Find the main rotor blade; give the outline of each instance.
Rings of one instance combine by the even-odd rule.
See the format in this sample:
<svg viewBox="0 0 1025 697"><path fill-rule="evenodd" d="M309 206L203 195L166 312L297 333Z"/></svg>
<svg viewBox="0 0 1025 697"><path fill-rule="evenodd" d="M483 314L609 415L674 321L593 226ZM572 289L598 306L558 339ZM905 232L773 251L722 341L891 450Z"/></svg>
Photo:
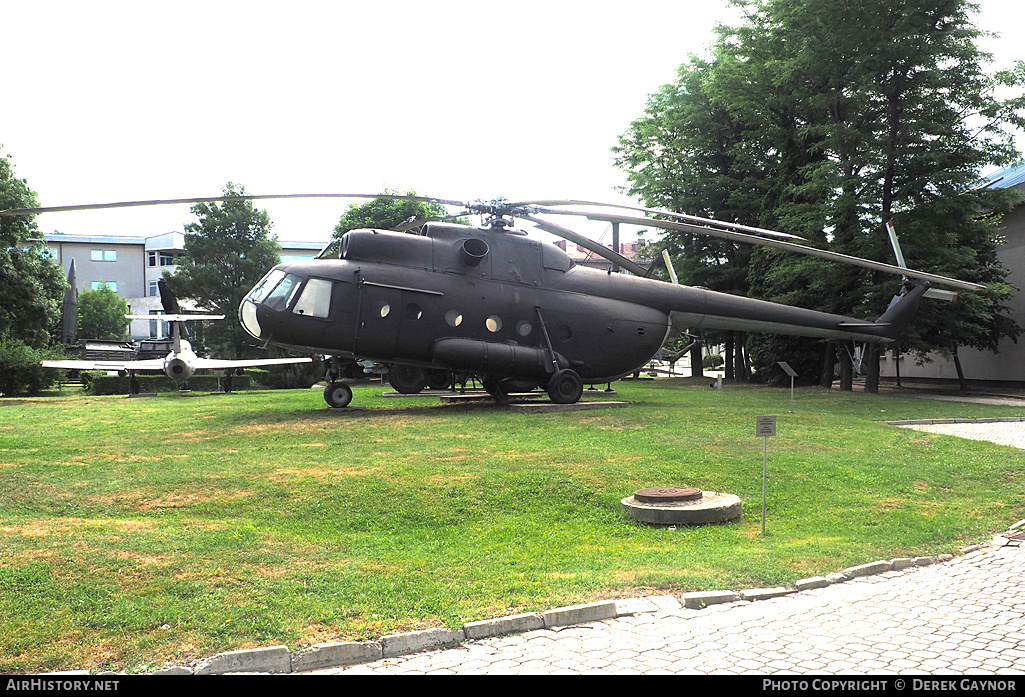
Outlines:
<svg viewBox="0 0 1025 697"><path fill-rule="evenodd" d="M396 231L404 232L415 229L429 222L441 222L458 219L458 218L472 214L472 211L464 210L459 213L450 215L441 216L418 217L407 221L393 228Z"/></svg>
<svg viewBox="0 0 1025 697"><path fill-rule="evenodd" d="M189 198L132 201L47 207L0 210L0 216L14 216L35 215L46 213L149 206L180 204L190 204L229 201L318 198L352 198L405 200L465 207L465 202L417 196L394 194L343 194L321 193L319 194L297 194L243 195Z"/></svg>
<svg viewBox="0 0 1025 697"><path fill-rule="evenodd" d="M544 200L532 202L520 202L508 204L510 207L527 206L531 205L541 207L571 205L585 205L616 208L672 217L681 220L693 223L712 225L743 232L794 240L805 240L806 238L787 233L750 226L719 221L686 214L663 210L608 203L566 199L568 200ZM554 210L538 210L537 213L552 213L556 214L565 213L575 215L580 213L570 213Z"/></svg>
<svg viewBox="0 0 1025 697"><path fill-rule="evenodd" d="M616 222L641 226L652 226L672 230L716 237L733 241L777 248L879 271L905 276L965 290L977 291L985 290L986 286L929 273L904 268L870 260L788 242L685 223L680 223L627 216L581 212L571 213L562 213L583 216L589 219L607 222Z"/></svg>
<svg viewBox="0 0 1025 697"><path fill-rule="evenodd" d="M571 241L584 248L616 264L638 276L645 276L648 270L622 255L579 234L555 224L527 215L520 214L520 218L531 222L541 229L545 231Z"/></svg>

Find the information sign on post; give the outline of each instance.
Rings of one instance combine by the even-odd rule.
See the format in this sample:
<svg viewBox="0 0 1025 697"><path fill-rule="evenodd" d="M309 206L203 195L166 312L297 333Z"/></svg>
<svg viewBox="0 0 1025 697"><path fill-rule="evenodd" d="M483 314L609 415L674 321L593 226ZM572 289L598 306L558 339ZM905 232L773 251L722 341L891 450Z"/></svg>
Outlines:
<svg viewBox="0 0 1025 697"><path fill-rule="evenodd" d="M791 379L791 398L790 413L793 413L794 409L794 378L798 375L786 361L781 361L777 363Z"/></svg>
<svg viewBox="0 0 1025 697"><path fill-rule="evenodd" d="M767 438L776 436L776 416L758 416L756 419L756 435L763 438L763 493L762 516L762 534L765 534L766 506L767 455Z"/></svg>
<svg viewBox="0 0 1025 697"><path fill-rule="evenodd" d="M758 416L756 419L756 436L765 438L776 436L776 416Z"/></svg>

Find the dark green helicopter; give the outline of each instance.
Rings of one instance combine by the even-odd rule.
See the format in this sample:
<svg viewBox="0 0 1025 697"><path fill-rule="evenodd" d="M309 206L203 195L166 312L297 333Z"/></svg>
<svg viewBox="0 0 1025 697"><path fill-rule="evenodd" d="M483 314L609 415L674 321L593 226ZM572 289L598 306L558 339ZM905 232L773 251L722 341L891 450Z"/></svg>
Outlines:
<svg viewBox="0 0 1025 697"><path fill-rule="evenodd" d="M555 403L575 403L586 385L610 382L639 370L656 354L672 331L712 329L765 332L860 342L891 342L904 330L931 283L978 291L985 286L795 244L792 235L663 211L575 200L512 202L502 199L469 203L408 195L317 194L226 197L0 211L0 215L200 201L304 197L382 198L424 201L463 208L452 216L407 222L401 230L350 230L313 259L278 264L253 289L238 308L243 328L262 343L331 356L325 399L331 407L347 407L353 395L344 380L351 365L382 374L401 392L417 392L427 385L448 384L452 374L476 375L493 398L505 402L510 391L541 385ZM647 269L601 245L537 215L575 215L594 220L674 230L781 248L918 279L875 322L871 322L655 280ZM516 218L589 249L631 273L622 274L576 265L560 247L537 240L512 227ZM447 221L473 213L485 216L480 228ZM620 208L632 214L569 210L566 206Z"/></svg>

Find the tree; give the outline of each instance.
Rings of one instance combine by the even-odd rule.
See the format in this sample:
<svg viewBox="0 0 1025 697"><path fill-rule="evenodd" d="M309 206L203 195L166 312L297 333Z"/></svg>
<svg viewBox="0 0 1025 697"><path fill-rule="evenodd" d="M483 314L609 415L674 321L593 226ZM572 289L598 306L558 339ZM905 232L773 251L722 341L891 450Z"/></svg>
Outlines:
<svg viewBox="0 0 1025 697"><path fill-rule="evenodd" d="M219 203L201 203L193 206L190 211L199 218L198 222L187 224L184 253L175 273L165 271L164 277L168 289L179 298L192 300L202 310L227 316L224 321L211 323L204 332L205 342L209 347L226 352L235 358L242 358L249 350L249 338L238 321L238 308L245 295L280 259L276 237L269 236L272 224L266 211L254 209L252 199L236 198ZM245 196L245 188L229 182L222 191L223 196Z"/></svg>
<svg viewBox="0 0 1025 697"><path fill-rule="evenodd" d="M424 218L448 215L443 205L434 203L399 199L376 198L364 204L353 204L349 206L334 229L334 237L339 238L348 230L365 228L392 229L413 218ZM396 194L399 192L386 189L382 194ZM410 191L403 194L407 196L418 196L415 192Z"/></svg>
<svg viewBox="0 0 1025 697"><path fill-rule="evenodd" d="M738 0L745 13L741 26L721 28L712 61L691 63L702 79L679 84L672 105L695 104L695 83L734 139L719 140L718 150L707 148L708 135L692 135L707 147L689 149L698 166L662 171L630 169L635 189L664 190L668 185L645 182L650 177L693 179L704 171L705 193L714 201L742 200L744 222L782 228L808 238L810 244L879 260L892 259L884 223L895 220L909 261L914 267L990 284L986 293L964 294L966 302L941 310L961 320L933 324L934 331L919 334L916 350L924 352L959 345L995 345L1001 336L1014 336L1018 330L1001 315L1000 303L1007 297L1006 272L995 257L997 216L980 214L1007 205L988 191L975 190L979 172L987 165L1008 163L1016 154L1006 126L1022 127L1025 99L1019 96L1001 102L994 94L998 85L1020 88L1025 68L988 77L981 68L988 58L974 44L980 34L967 17L972 6L965 0L847 0ZM901 285L898 278L848 267L841 268L761 249L753 252L746 277L752 295L867 319L877 317ZM814 352L818 343L758 337L761 372L771 374L777 360L794 361L793 351ZM870 355L868 390L878 387L878 359ZM732 175L721 180L707 178L721 162ZM669 132L674 126L661 116L651 127Z"/></svg>
<svg viewBox="0 0 1025 697"><path fill-rule="evenodd" d="M97 290L86 290L80 293L78 301L78 332L80 337L102 340L120 340L125 338L128 326L125 316L128 312L128 303L103 282Z"/></svg>
<svg viewBox="0 0 1025 697"><path fill-rule="evenodd" d="M49 249L44 245L37 225L31 217L0 217L0 329L0 341L16 341L36 348L48 346L59 331L61 303L67 286L59 266L52 261ZM0 158L0 209L39 207L36 196L24 179L17 179L9 155Z"/></svg>
<svg viewBox="0 0 1025 697"><path fill-rule="evenodd" d="M748 189L740 145L746 140L745 125L712 99L708 82L710 64L693 56L679 67L677 83L665 86L648 98L644 117L635 120L613 149L616 165L626 170L629 182L627 192L643 199L647 205L736 223L760 224L763 196ZM668 233L658 247L668 250L682 282L739 295L747 295L746 267L752 251L749 246L687 233ZM725 343L727 378L744 377L744 372L739 332L710 333L708 341ZM692 365L700 365L700 348L692 353Z"/></svg>

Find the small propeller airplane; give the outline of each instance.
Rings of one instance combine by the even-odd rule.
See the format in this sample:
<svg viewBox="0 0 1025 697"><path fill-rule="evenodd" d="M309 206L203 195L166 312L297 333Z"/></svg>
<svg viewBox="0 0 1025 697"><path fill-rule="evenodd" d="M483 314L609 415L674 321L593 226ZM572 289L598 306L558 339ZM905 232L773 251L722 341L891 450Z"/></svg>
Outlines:
<svg viewBox="0 0 1025 697"><path fill-rule="evenodd" d="M158 285L163 308L179 311L175 314L149 315L125 315L126 320L158 320L170 323L172 339L172 350L164 358L134 360L102 360L54 359L41 361L41 366L74 370L105 370L131 374L138 372L162 372L178 384L188 381L198 370L214 370L237 371L247 368L312 362L312 358L306 357L271 359L210 359L197 356L188 340L181 337L185 322L225 319L225 315L195 314L181 314L176 300L165 287L163 279L159 279Z"/></svg>
<svg viewBox="0 0 1025 697"><path fill-rule="evenodd" d="M286 194L141 201L0 211L0 215L29 215L59 211L238 200L297 198L402 199L459 207L460 213L408 221L397 230L351 230L324 248L316 259L282 263L270 270L243 300L238 311L244 330L263 343L331 357L325 400L331 407L348 407L353 393L344 380L358 361L365 372L382 374L400 392L418 393L429 381L459 373L479 377L485 389L502 404L511 391L537 385L546 389L553 402L567 404L580 400L584 384L602 384L630 374L647 364L673 331L712 329L784 334L859 342L891 342L905 329L931 283L976 292L986 286L794 243L798 236L667 211L578 200L509 201L502 199L468 202L399 194ZM604 246L540 216L575 215L592 220L665 229L778 248L915 279L876 321L867 321L651 279L652 271ZM579 266L556 245L543 243L514 228L516 218L580 245L631 273L623 274ZM449 221L479 214L484 220L479 228ZM603 211L611 207L627 213Z"/></svg>

